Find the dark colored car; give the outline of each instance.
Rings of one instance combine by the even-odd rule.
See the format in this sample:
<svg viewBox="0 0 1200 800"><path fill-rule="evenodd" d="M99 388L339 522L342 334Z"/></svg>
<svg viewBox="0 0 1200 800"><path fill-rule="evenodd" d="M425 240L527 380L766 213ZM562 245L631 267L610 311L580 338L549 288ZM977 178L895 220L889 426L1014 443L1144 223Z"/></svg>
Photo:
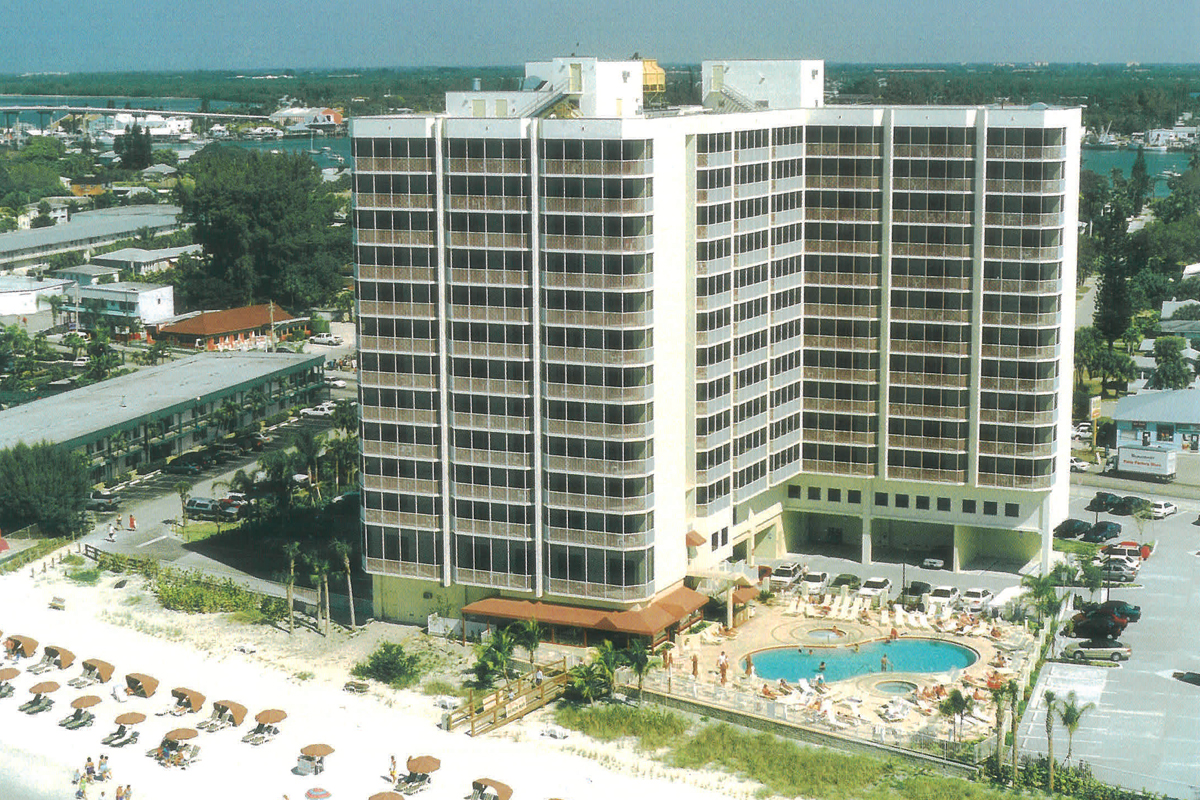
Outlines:
<svg viewBox="0 0 1200 800"><path fill-rule="evenodd" d="M1140 511L1150 512L1152 505L1149 500L1136 496L1126 496L1121 498L1117 505L1113 510L1114 513L1126 515L1133 515Z"/></svg>
<svg viewBox="0 0 1200 800"><path fill-rule="evenodd" d="M857 592L861 587L862 581L858 576L848 573L837 575L830 585L830 590L836 593L840 592L841 586L847 586L850 592Z"/></svg>
<svg viewBox="0 0 1200 800"><path fill-rule="evenodd" d="M175 459L175 463L193 464L202 469L209 467L213 464L213 458L208 452L199 450L185 453L182 454Z"/></svg>
<svg viewBox="0 0 1200 800"><path fill-rule="evenodd" d="M920 603L924 595L928 594L932 591L932 587L929 583L921 581L912 581L903 591L899 598L899 602L905 606L915 605Z"/></svg>
<svg viewBox="0 0 1200 800"><path fill-rule="evenodd" d="M1105 511L1110 511L1118 505L1122 498L1114 494L1106 492L1097 492L1088 506L1087 510L1107 512Z"/></svg>
<svg viewBox="0 0 1200 800"><path fill-rule="evenodd" d="M176 460L163 467L162 472L165 474L189 476L198 476L200 473L200 468L194 464Z"/></svg>
<svg viewBox="0 0 1200 800"><path fill-rule="evenodd" d="M1126 623L1121 619L1109 615L1096 617L1088 617L1078 622L1071 621L1064 630L1064 634L1073 638L1093 639L1116 638L1125 630Z"/></svg>
<svg viewBox="0 0 1200 800"><path fill-rule="evenodd" d="M1090 543L1101 543L1119 537L1122 529L1120 524L1109 521L1102 521L1097 523L1086 533L1081 538L1082 541Z"/></svg>
<svg viewBox="0 0 1200 800"><path fill-rule="evenodd" d="M1129 623L1137 623L1141 617L1141 611L1140 606L1133 605L1123 600L1110 600L1102 604L1085 606L1081 614L1088 616L1099 616L1110 615L1126 619Z"/></svg>
<svg viewBox="0 0 1200 800"><path fill-rule="evenodd" d="M1055 527L1053 534L1054 538L1063 539L1076 539L1091 530L1092 524L1083 520L1068 518Z"/></svg>

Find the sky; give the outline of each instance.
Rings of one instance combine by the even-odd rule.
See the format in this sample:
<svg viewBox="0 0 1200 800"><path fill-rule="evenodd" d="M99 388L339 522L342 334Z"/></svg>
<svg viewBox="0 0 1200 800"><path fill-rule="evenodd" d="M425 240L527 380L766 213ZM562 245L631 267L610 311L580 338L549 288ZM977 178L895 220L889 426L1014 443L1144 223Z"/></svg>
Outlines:
<svg viewBox="0 0 1200 800"><path fill-rule="evenodd" d="M1 0L5 24L0 27L0 73L104 71L321 69L402 66L505 66L572 53L622 59L636 53L670 64L721 58L817 58L834 63L1083 62L1200 63L1200 0L826 0L796 0L659 2L655 0L526 0L522 2L487 0L103 0L16 4L18 0Z"/></svg>

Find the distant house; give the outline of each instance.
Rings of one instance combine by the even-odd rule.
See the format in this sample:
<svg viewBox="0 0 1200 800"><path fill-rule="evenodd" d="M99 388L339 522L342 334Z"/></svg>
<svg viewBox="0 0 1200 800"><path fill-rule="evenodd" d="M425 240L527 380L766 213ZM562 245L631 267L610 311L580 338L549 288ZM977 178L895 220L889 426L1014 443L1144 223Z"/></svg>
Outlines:
<svg viewBox="0 0 1200 800"><path fill-rule="evenodd" d="M63 306L64 310L77 314L77 320L85 327L92 327L99 324L107 324L116 331L140 339L140 329L155 326L174 315L174 286L129 282L111 283L80 286L67 292L68 300Z"/></svg>
<svg viewBox="0 0 1200 800"><path fill-rule="evenodd" d="M39 216L38 206L44 201L49 207L49 216L54 226L68 222L70 218L69 200L50 197L36 203L28 204L17 217L18 229L25 230L30 229L35 218Z"/></svg>
<svg viewBox="0 0 1200 800"><path fill-rule="evenodd" d="M90 264L85 264L77 266L55 270L51 274L60 279L73 281L81 287L99 284L110 284L118 282L120 278L120 270L115 268Z"/></svg>
<svg viewBox="0 0 1200 800"><path fill-rule="evenodd" d="M176 168L166 164L156 164L142 170L140 174L144 179L151 180L161 180L178 174Z"/></svg>
<svg viewBox="0 0 1200 800"><path fill-rule="evenodd" d="M207 350L245 350L266 348L270 342L273 326L275 339L297 332L307 335L309 331L309 319L294 317L279 306L270 303L225 310L202 312L181 321L160 326L155 335L158 340L168 341L178 346Z"/></svg>
<svg viewBox="0 0 1200 800"><path fill-rule="evenodd" d="M344 117L340 110L328 108L290 107L278 110L270 115L270 119L288 130L300 132L312 130L316 131L329 132L335 130L344 124Z"/></svg>
<svg viewBox="0 0 1200 800"><path fill-rule="evenodd" d="M71 285L70 280L56 279L42 279L25 276L0 275L0 316L22 316L37 313L41 307L47 305L50 296L63 294Z"/></svg>
<svg viewBox="0 0 1200 800"><path fill-rule="evenodd" d="M14 231L0 234L0 270L19 270L45 263L53 254L78 251L88 255L95 249L119 240L130 238L145 229L154 234L173 232L181 227L178 219L179 207L167 205L145 205L112 208L72 214L70 221L47 228Z"/></svg>
<svg viewBox="0 0 1200 800"><path fill-rule="evenodd" d="M1113 416L1116 427L1116 445L1153 445L1193 451L1200 449L1200 391L1193 389L1164 391L1148 391L1120 398Z"/></svg>
<svg viewBox="0 0 1200 800"><path fill-rule="evenodd" d="M187 245L187 246L149 250L137 248L125 248L92 257L91 264L123 270L129 270L139 276L175 267L183 254L198 256L204 251L201 245Z"/></svg>

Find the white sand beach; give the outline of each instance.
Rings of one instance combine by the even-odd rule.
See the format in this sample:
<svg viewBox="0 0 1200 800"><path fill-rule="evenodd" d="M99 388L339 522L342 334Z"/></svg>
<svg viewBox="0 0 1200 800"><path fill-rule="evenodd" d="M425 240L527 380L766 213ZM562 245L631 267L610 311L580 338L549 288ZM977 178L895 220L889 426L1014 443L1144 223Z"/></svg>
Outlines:
<svg viewBox="0 0 1200 800"><path fill-rule="evenodd" d="M594 742L577 735L558 741L538 735L547 718L534 715L495 734L478 738L437 728L441 712L427 695L378 687L362 696L343 691L349 667L382 640L417 642L414 629L375 623L352 635L337 631L328 641L307 628L293 636L270 627L232 624L221 615L186 615L163 611L135 576L124 589L113 589L117 577L105 574L96 587L76 586L53 569L32 579L28 571L0 578L0 632L32 636L42 645L61 645L77 655L71 669L14 678L15 695L0 702L0 781L16 780L15 793L41 798L73 797L69 774L88 758L108 754L115 780L92 786L87 797L95 800L103 789L111 800L117 783L133 785L135 800L184 800L213 796L301 800L309 788L320 786L337 798L366 798L387 788L388 757L395 755L402 769L407 755L432 754L443 763L423 797L438 800L470 795L472 779L487 776L512 786L515 799L607 800L618 797L653 797L657 800L752 797L758 786L718 772L673 770L643 758L631 748ZM241 702L250 711L241 727L199 734L200 759L186 770L162 767L146 754L168 730L193 726L210 715L213 700ZM253 726L253 715L266 708L280 708L288 712L277 739L256 748L240 740ZM137 744L123 748L102 747L100 740L115 729L113 718L129 710L146 713ZM110 662L117 668L110 683L80 691L66 685L88 657ZM56 723L70 713L70 701L86 693L102 696L93 726L70 732ZM30 717L16 709L30 697L29 686L46 679L62 683L52 710ZM161 681L154 697L119 700L111 694L129 672L147 673ZM204 711L179 717L155 715L172 704L171 689L181 685L207 695ZM324 742L335 749L319 777L294 774L301 747ZM65 611L48 608L53 595L66 598ZM458 673L466 655L450 656L449 668ZM248 644L252 654L235 650L237 644ZM33 662L26 658L16 664L23 670Z"/></svg>

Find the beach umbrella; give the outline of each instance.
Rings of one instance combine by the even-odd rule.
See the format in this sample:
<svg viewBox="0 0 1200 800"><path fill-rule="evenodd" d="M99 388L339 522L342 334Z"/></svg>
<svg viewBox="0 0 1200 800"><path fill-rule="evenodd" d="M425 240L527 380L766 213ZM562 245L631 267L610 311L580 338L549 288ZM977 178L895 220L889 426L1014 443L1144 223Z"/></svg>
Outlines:
<svg viewBox="0 0 1200 800"><path fill-rule="evenodd" d="M327 756L335 752L334 748L326 744L311 744L301 749L302 755L314 758Z"/></svg>
<svg viewBox="0 0 1200 800"><path fill-rule="evenodd" d="M318 787L315 787L308 790L304 796L309 800L326 800L332 797L332 794L326 789Z"/></svg>
<svg viewBox="0 0 1200 800"><path fill-rule="evenodd" d="M61 647L47 645L44 652L51 655L55 659L57 659L60 669L68 669L73 663L75 659L75 655L70 651Z"/></svg>
<svg viewBox="0 0 1200 800"><path fill-rule="evenodd" d="M173 730L166 734L164 738L171 741L178 742L189 740L198 736L198 732L194 729L188 728L182 728Z"/></svg>
<svg viewBox="0 0 1200 800"><path fill-rule="evenodd" d="M261 724L272 725L280 722L287 718L286 712L278 709L269 709L259 712L254 719Z"/></svg>
<svg viewBox="0 0 1200 800"><path fill-rule="evenodd" d="M135 725L141 723L146 719L146 715L140 712L127 712L116 716L115 723L119 725Z"/></svg>
<svg viewBox="0 0 1200 800"><path fill-rule="evenodd" d="M472 782L472 788L482 793L483 790L489 788L494 792L498 800L509 800L513 793L511 788L505 784L490 778L478 778Z"/></svg>
<svg viewBox="0 0 1200 800"><path fill-rule="evenodd" d="M204 695L194 690L182 687L178 687L172 690L172 696L186 704L192 712L200 710L203 706L205 699Z"/></svg>
<svg viewBox="0 0 1200 800"><path fill-rule="evenodd" d="M82 696L71 702L71 707L77 709L84 709L89 708L98 704L101 702L101 698L94 695L88 695L86 696Z"/></svg>
<svg viewBox="0 0 1200 800"><path fill-rule="evenodd" d="M214 708L227 712L230 715L232 723L235 727L240 725L244 719L247 713L247 709L242 705L233 701L223 700L214 702Z"/></svg>
<svg viewBox="0 0 1200 800"><path fill-rule="evenodd" d="M159 683L157 679L147 675L139 673L131 673L126 676L127 686L130 694L139 695L149 699L155 692Z"/></svg>
<svg viewBox="0 0 1200 800"><path fill-rule="evenodd" d="M384 791L371 796L368 800L406 800L404 796L394 791Z"/></svg>
<svg viewBox="0 0 1200 800"><path fill-rule="evenodd" d="M83 662L84 667L93 671L100 682L105 683L109 681L114 671L114 667L107 662L97 659L88 659Z"/></svg>
<svg viewBox="0 0 1200 800"><path fill-rule="evenodd" d="M31 687L30 692L34 694L47 694L58 690L60 686L57 682L51 681L43 681Z"/></svg>
<svg viewBox="0 0 1200 800"><path fill-rule="evenodd" d="M440 760L432 756L424 755L426 756L415 756L407 758L406 767L409 772L421 774L430 774L440 768Z"/></svg>
<svg viewBox="0 0 1200 800"><path fill-rule="evenodd" d="M7 667L0 670L0 682L10 681L21 673L17 668Z"/></svg>

